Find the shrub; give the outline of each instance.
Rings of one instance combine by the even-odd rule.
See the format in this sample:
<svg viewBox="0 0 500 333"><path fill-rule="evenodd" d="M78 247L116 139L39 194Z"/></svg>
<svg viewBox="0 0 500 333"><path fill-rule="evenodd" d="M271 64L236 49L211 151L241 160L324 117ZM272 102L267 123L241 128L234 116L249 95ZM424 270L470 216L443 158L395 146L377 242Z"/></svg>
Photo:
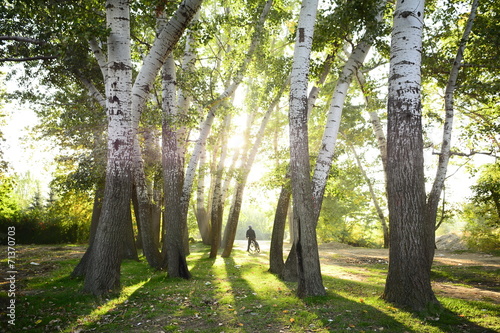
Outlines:
<svg viewBox="0 0 500 333"><path fill-rule="evenodd" d="M0 233L5 234L9 227L16 227L15 238L17 244L46 244L69 243L78 243L85 242L88 237L89 229L87 221L67 220L60 216L53 216L50 211L43 209L32 209L34 210L19 211L9 217L4 216L0 216ZM6 237L0 237L0 241L4 246L6 243Z"/></svg>
<svg viewBox="0 0 500 333"><path fill-rule="evenodd" d="M495 213L485 205L477 206L478 205L469 204L463 210L462 214L467 224L464 230L465 232L464 237L469 249L498 255L500 252L500 228L497 223L492 223L491 220L496 218Z"/></svg>

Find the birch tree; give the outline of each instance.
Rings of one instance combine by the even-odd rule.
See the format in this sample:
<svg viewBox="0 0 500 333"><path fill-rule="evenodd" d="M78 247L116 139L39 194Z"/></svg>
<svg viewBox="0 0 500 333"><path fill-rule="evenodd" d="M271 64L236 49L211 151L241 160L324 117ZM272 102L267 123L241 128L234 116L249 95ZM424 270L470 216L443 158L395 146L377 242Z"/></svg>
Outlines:
<svg viewBox="0 0 500 333"><path fill-rule="evenodd" d="M295 232L294 243L296 251L298 274L298 284L297 295L300 297L326 295L322 280L316 236L316 223L314 216L313 190L310 175L307 118L307 92L310 56L318 2L314 0L303 0L297 28L291 77L289 121L290 125L290 159L293 203L295 216L294 221Z"/></svg>
<svg viewBox="0 0 500 333"><path fill-rule="evenodd" d="M107 42L108 47L107 90L108 94L107 103L108 127L108 157L104 198L99 222L90 258L85 276L84 291L99 295L120 288L120 269L122 253L122 245L121 240L125 237L127 214L130 210L130 201L132 190L132 167L131 163L133 135L132 126L131 94L132 80L132 69L130 49L130 16L127 0L108 0L106 4L106 17L107 25L110 31Z"/></svg>
<svg viewBox="0 0 500 333"><path fill-rule="evenodd" d="M434 223L430 224L426 218L426 203L425 182L423 168L423 147L421 113L421 80L420 76L423 22L424 16L424 2L420 0L398 0L394 11L389 78L387 146L387 187L390 218L390 232L389 269L383 297L387 301L416 310L423 310L438 302L431 288L430 273L434 248Z"/></svg>
<svg viewBox="0 0 500 333"><path fill-rule="evenodd" d="M451 68L449 78L445 90L445 117L440 151L438 165L432 188L427 200L427 213L428 223L436 225L437 212L440 199L446 177L449 160L451 156L451 144L453 124L454 114L454 94L459 72L462 65L464 53L470 35L477 10L479 1L474 0L472 4L471 9L463 34L458 47L457 53Z"/></svg>
<svg viewBox="0 0 500 333"><path fill-rule="evenodd" d="M179 8L159 34L146 58L134 83L131 78L132 72L130 41L130 10L128 1L113 0L108 2L106 6L108 26L111 32L107 41L108 50L107 61L104 61L104 54L96 43L90 42L95 49L94 53L100 62L106 86L108 122L108 167L106 173L106 183L102 210L93 247L90 251L89 262L85 276L84 290L97 295L106 293L119 287L119 282L122 247L117 245L115 238L122 239L126 234L126 226L124 222L128 220L120 215L127 211L126 207L130 207L132 188L127 187L135 182L140 210L149 210L149 198L146 192L143 165L137 141L137 131L140 115L148 98L152 83L168 54L180 37L185 28L200 6L201 0L187 0L180 4ZM149 237L150 233L142 232Z"/></svg>

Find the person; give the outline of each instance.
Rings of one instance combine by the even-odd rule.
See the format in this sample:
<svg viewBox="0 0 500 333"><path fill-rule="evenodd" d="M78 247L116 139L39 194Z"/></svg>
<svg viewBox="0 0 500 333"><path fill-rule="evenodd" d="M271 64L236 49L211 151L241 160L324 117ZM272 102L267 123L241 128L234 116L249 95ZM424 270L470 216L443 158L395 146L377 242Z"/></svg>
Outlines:
<svg viewBox="0 0 500 333"><path fill-rule="evenodd" d="M252 226L249 226L247 231L246 234L246 238L248 239L247 252L249 252L250 248L251 242L256 240L256 234L254 230L253 231Z"/></svg>

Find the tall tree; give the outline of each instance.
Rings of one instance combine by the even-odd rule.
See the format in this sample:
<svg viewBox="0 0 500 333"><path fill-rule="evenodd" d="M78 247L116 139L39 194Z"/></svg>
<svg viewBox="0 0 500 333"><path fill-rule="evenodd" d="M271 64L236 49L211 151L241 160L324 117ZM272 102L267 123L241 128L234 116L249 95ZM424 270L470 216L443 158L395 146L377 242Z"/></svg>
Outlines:
<svg viewBox="0 0 500 333"><path fill-rule="evenodd" d="M108 52L107 84L108 146L108 162L106 172L106 180L104 198L99 222L85 277L84 290L96 295L100 295L120 287L120 270L122 255L122 240L126 234L126 227L127 215L130 211L130 201L132 190L131 158L133 141L131 99L132 77L132 69L130 47L130 14L128 0L109 0L106 4L106 21L110 32L107 40Z"/></svg>
<svg viewBox="0 0 500 333"><path fill-rule="evenodd" d="M436 225L438 207L447 173L448 163L451 156L451 144L454 114L454 95L459 73L463 63L464 53L471 33L479 2L479 0L474 0L472 4L471 11L464 30L463 35L459 43L457 52L451 68L449 78L445 90L445 117L444 121L441 148L437 170L433 185L428 197L427 204L427 212L428 224L432 224ZM433 251L428 254L433 256Z"/></svg>
<svg viewBox="0 0 500 333"><path fill-rule="evenodd" d="M430 224L426 218L426 199L423 163L422 115L421 110L421 79L420 75L422 42L422 33L424 13L424 2L420 0L398 0L394 11L389 78L387 146L387 187L390 218L390 235L389 268L383 298L397 305L415 310L423 310L438 302L431 288L430 275L434 246L434 223Z"/></svg>
<svg viewBox="0 0 500 333"><path fill-rule="evenodd" d="M298 273L298 286L297 293L299 297L326 295L322 280L316 234L316 223L314 209L312 182L310 176L310 169L308 139L307 114L308 109L307 100L307 91L311 49L318 2L314 0L303 0L296 33L293 62L291 75L289 120L290 124L290 163L293 201L295 217L294 221L295 231L294 244L296 252Z"/></svg>

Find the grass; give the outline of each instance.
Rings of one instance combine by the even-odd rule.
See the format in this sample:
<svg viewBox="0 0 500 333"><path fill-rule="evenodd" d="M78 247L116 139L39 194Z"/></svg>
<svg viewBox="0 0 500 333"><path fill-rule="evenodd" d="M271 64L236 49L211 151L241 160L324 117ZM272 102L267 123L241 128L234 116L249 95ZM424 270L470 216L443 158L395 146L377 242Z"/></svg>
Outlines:
<svg viewBox="0 0 500 333"><path fill-rule="evenodd" d="M209 249L196 243L188 260L193 277L190 281L166 278L165 273L153 271L145 262L125 261L122 270L122 291L101 300L80 292L83 281L69 278L69 274L78 262L78 258L68 258L68 254L76 250L70 246L46 252L36 247L27 248L25 258L19 259L20 270L32 270L18 281L19 292L16 298L16 326L5 326L6 313L2 313L2 327L11 332L250 332L471 332L500 332L499 305L492 302L439 297L443 307L441 312L432 316L418 315L398 309L379 299L384 287L387 265L376 263L363 263L356 265L336 265L331 262L322 265L327 296L300 299L295 296L296 283L284 283L268 272L268 260L266 254L252 255L236 249L231 258L218 257L214 260L208 258ZM494 285L499 271L482 271L476 267L461 267L457 269L440 265L433 272L434 279L464 285L482 283ZM2 311L9 298L3 293ZM472 278L480 272L479 279ZM31 261L42 265L31 265Z"/></svg>

